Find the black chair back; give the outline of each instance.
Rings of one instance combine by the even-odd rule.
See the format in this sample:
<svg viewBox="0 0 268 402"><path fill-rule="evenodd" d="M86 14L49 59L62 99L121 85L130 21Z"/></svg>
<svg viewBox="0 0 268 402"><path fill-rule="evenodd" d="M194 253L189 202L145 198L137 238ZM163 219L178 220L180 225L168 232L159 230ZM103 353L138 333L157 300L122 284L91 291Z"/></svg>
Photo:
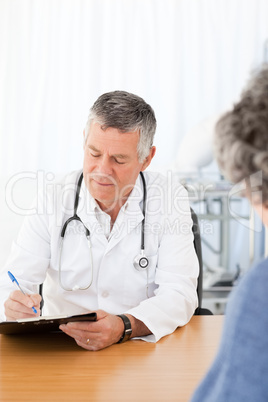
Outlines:
<svg viewBox="0 0 268 402"><path fill-rule="evenodd" d="M212 313L209 309L203 308L202 307L203 285L203 266L202 251L201 240L200 229L198 219L196 214L192 208L191 209L191 215L193 223L192 229L194 237L193 241L199 264L199 273L197 287L198 302L198 306L196 310L195 311L195 315L212 315Z"/></svg>

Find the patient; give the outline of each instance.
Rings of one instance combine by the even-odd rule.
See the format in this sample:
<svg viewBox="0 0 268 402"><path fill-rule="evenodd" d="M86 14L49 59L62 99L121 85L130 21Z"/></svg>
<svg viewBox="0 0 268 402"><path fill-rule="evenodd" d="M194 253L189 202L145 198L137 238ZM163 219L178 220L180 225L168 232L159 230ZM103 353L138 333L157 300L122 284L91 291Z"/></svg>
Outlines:
<svg viewBox="0 0 268 402"><path fill-rule="evenodd" d="M220 348L217 356L211 368L193 396L192 402L202 401L209 402L261 402L268 401L268 259L265 259L246 274L231 295L227 306L225 322ZM232 110L223 116L217 124L215 139L215 153L220 167L228 179L235 183L241 183L250 202L261 218L265 226L268 226L268 65L265 65L262 70L255 74L242 94L241 99Z"/></svg>

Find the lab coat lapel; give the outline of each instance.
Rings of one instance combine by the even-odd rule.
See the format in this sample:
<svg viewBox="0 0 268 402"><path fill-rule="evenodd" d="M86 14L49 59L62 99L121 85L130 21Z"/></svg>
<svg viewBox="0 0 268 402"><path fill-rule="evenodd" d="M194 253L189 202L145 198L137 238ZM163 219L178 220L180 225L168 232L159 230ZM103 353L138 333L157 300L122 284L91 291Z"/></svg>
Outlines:
<svg viewBox="0 0 268 402"><path fill-rule="evenodd" d="M112 231L110 240L107 247L106 253L116 246L121 240L132 232L139 224L144 218L141 208L140 204L136 202L129 204L126 209L121 209L114 226Z"/></svg>
<svg viewBox="0 0 268 402"><path fill-rule="evenodd" d="M117 245L120 241L132 232L140 223L144 218L143 211L142 213L144 191L140 176L139 176L133 189L128 199L121 209L118 215L114 226L111 235L109 243L107 247L107 252Z"/></svg>

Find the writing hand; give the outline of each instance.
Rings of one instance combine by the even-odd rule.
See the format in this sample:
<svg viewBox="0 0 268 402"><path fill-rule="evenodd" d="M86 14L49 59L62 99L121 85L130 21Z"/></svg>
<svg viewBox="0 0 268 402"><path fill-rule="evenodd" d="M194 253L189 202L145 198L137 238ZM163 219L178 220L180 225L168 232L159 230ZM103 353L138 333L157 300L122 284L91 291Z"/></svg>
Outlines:
<svg viewBox="0 0 268 402"><path fill-rule="evenodd" d="M25 318L37 317L40 316L40 310L41 296L38 294L24 295L21 291L17 290L12 292L9 296L9 298L5 301L4 305L5 309L5 313L7 320L15 320ZM35 307L37 311L37 315L33 312L32 307Z"/></svg>

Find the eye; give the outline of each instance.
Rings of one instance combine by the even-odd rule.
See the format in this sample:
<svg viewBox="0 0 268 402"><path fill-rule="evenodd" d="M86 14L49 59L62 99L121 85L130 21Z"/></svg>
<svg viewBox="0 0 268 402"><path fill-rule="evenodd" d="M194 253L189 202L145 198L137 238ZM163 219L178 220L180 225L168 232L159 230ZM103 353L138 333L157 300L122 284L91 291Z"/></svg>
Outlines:
<svg viewBox="0 0 268 402"><path fill-rule="evenodd" d="M95 158L99 157L100 155L99 154L95 154L91 153L91 156Z"/></svg>
<svg viewBox="0 0 268 402"><path fill-rule="evenodd" d="M114 159L117 164L125 164L125 161L121 162L115 158Z"/></svg>

